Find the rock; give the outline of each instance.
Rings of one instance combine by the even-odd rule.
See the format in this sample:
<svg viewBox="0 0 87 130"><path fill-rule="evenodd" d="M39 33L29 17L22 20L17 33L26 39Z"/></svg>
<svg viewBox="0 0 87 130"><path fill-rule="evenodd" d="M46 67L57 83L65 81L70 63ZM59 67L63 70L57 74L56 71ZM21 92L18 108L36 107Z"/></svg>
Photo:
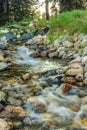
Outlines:
<svg viewBox="0 0 87 130"><path fill-rule="evenodd" d="M22 122L20 121L16 121L12 123L14 123L14 128L19 129L23 128L22 127Z"/></svg>
<svg viewBox="0 0 87 130"><path fill-rule="evenodd" d="M46 111L47 109L47 107L44 103L40 102L36 102L34 107L34 111L38 113L42 113Z"/></svg>
<svg viewBox="0 0 87 130"><path fill-rule="evenodd" d="M19 33L17 36L17 39L20 39L21 37L21 35Z"/></svg>
<svg viewBox="0 0 87 130"><path fill-rule="evenodd" d="M50 28L47 26L48 27L44 27L39 30L36 34L37 35L44 35L48 32Z"/></svg>
<svg viewBox="0 0 87 130"><path fill-rule="evenodd" d="M82 111L86 111L87 113L87 104L83 105L82 105L81 109Z"/></svg>
<svg viewBox="0 0 87 130"><path fill-rule="evenodd" d="M81 99L81 100L83 104L87 104L87 96L86 96Z"/></svg>
<svg viewBox="0 0 87 130"><path fill-rule="evenodd" d="M83 81L83 74L80 74L80 73L76 75L75 79L78 81Z"/></svg>
<svg viewBox="0 0 87 130"><path fill-rule="evenodd" d="M57 52L53 52L48 55L50 59L51 58L58 57L58 56Z"/></svg>
<svg viewBox="0 0 87 130"><path fill-rule="evenodd" d="M72 89L72 85L67 83L65 84L63 84L63 86L61 90L61 93L66 95L70 93L68 92Z"/></svg>
<svg viewBox="0 0 87 130"><path fill-rule="evenodd" d="M87 73L87 65L85 65L84 70L85 73Z"/></svg>
<svg viewBox="0 0 87 130"><path fill-rule="evenodd" d="M80 63L81 62L81 58L79 57L76 58L70 62L70 64L75 63Z"/></svg>
<svg viewBox="0 0 87 130"><path fill-rule="evenodd" d="M84 84L87 85L87 79L86 77L83 81Z"/></svg>
<svg viewBox="0 0 87 130"><path fill-rule="evenodd" d="M4 84L0 83L0 89L4 86L2 85Z"/></svg>
<svg viewBox="0 0 87 130"><path fill-rule="evenodd" d="M2 91L0 91L0 101L5 101L6 99L7 94Z"/></svg>
<svg viewBox="0 0 87 130"><path fill-rule="evenodd" d="M39 58L40 56L40 52L36 50L33 55L35 59L36 58Z"/></svg>
<svg viewBox="0 0 87 130"><path fill-rule="evenodd" d="M0 118L0 130L10 130L10 126L8 124L5 120Z"/></svg>
<svg viewBox="0 0 87 130"><path fill-rule="evenodd" d="M42 51L41 53L41 57L46 57L47 55L47 51Z"/></svg>
<svg viewBox="0 0 87 130"><path fill-rule="evenodd" d="M87 54L87 48L86 46L83 50L83 56L86 56Z"/></svg>
<svg viewBox="0 0 87 130"><path fill-rule="evenodd" d="M84 78L87 78L87 71L84 75Z"/></svg>
<svg viewBox="0 0 87 130"><path fill-rule="evenodd" d="M65 41L62 43L63 47L68 48L69 48L73 47L73 43L72 43L68 41Z"/></svg>
<svg viewBox="0 0 87 130"><path fill-rule="evenodd" d="M71 76L75 76L79 74L79 73L83 74L83 68L80 64L76 63L74 63L68 66L71 68L67 70L65 74Z"/></svg>
<svg viewBox="0 0 87 130"><path fill-rule="evenodd" d="M4 107L0 102L0 110L1 112L4 108Z"/></svg>
<svg viewBox="0 0 87 130"><path fill-rule="evenodd" d="M4 62L5 59L4 58L1 54L0 56L0 62Z"/></svg>
<svg viewBox="0 0 87 130"><path fill-rule="evenodd" d="M78 95L78 93L75 89L71 89L73 90L70 90L69 95Z"/></svg>
<svg viewBox="0 0 87 130"><path fill-rule="evenodd" d="M74 77L65 77L64 81L65 83L76 84L76 81Z"/></svg>
<svg viewBox="0 0 87 130"><path fill-rule="evenodd" d="M22 27L16 24L13 25L11 25L10 28L14 28L19 29Z"/></svg>
<svg viewBox="0 0 87 130"><path fill-rule="evenodd" d="M22 40L27 40L33 38L33 34L31 33L27 33L29 34L23 34L22 36Z"/></svg>
<svg viewBox="0 0 87 130"><path fill-rule="evenodd" d="M49 50L48 48L48 53L51 53L56 51L56 49L54 48L50 48Z"/></svg>
<svg viewBox="0 0 87 130"><path fill-rule="evenodd" d="M54 42L54 47L58 48L60 45L60 43L58 39L57 38Z"/></svg>
<svg viewBox="0 0 87 130"><path fill-rule="evenodd" d="M7 64L4 62L0 62L0 71L2 71L8 68L8 64Z"/></svg>
<svg viewBox="0 0 87 130"><path fill-rule="evenodd" d="M4 43L0 43L0 49L4 50L7 49L7 45Z"/></svg>
<svg viewBox="0 0 87 130"><path fill-rule="evenodd" d="M71 110L75 112L79 111L81 106L81 102L80 97L79 99L77 95L71 95L73 96L69 96L70 101L71 100L68 104L68 106Z"/></svg>
<svg viewBox="0 0 87 130"><path fill-rule="evenodd" d="M16 36L11 33L3 33L2 36L5 37L10 40L16 39Z"/></svg>
<svg viewBox="0 0 87 130"><path fill-rule="evenodd" d="M25 117L28 113L21 107L20 106L16 107L11 105L7 105L5 108L5 110L9 112L15 114L19 114L17 115L23 117L23 114Z"/></svg>
<svg viewBox="0 0 87 130"><path fill-rule="evenodd" d="M83 62L87 63L87 56L83 56L85 57L82 57L82 62Z"/></svg>
<svg viewBox="0 0 87 130"><path fill-rule="evenodd" d="M16 106L20 106L22 103L20 100L10 97L6 100L10 103L10 104Z"/></svg>
<svg viewBox="0 0 87 130"><path fill-rule="evenodd" d="M50 130L50 124L48 123L44 123L40 130Z"/></svg>
<svg viewBox="0 0 87 130"><path fill-rule="evenodd" d="M61 53L60 51L58 56L59 58L66 57L64 55L66 54L65 51L61 51Z"/></svg>
<svg viewBox="0 0 87 130"><path fill-rule="evenodd" d="M30 75L29 77L29 73L27 73L23 75L22 78L24 81L29 79Z"/></svg>

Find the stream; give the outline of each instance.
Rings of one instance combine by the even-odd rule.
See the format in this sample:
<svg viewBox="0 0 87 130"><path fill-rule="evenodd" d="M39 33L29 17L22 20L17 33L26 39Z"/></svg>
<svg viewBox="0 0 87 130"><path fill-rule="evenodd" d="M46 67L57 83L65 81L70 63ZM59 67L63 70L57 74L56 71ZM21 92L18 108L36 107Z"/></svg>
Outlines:
<svg viewBox="0 0 87 130"><path fill-rule="evenodd" d="M48 59L34 58L33 56L34 50L30 50L29 47L20 45L15 46L11 45L12 46L6 53L7 58L9 59L8 62L0 62L0 83L4 85L2 86L4 87L0 86L0 102L1 100L0 107L1 112L0 114L0 118L6 118L7 122L13 122L13 125L12 130L87 130L87 128L85 124L86 121L87 123L87 109L83 109L83 105L81 102L81 97L77 96L77 94L73 94L65 95L62 93L63 79L63 75L61 72L66 63L67 62L55 59ZM4 105L5 109L3 107ZM11 59L11 64L10 62ZM5 112L8 111L7 113Z"/></svg>

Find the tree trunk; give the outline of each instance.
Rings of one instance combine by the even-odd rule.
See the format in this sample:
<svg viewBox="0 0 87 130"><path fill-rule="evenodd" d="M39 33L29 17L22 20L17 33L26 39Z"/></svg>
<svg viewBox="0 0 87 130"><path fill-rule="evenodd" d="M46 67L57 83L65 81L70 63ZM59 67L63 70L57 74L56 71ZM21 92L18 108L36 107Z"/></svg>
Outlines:
<svg viewBox="0 0 87 130"><path fill-rule="evenodd" d="M49 4L48 0L45 0L45 4L46 12L46 20L49 20L50 16L49 15Z"/></svg>

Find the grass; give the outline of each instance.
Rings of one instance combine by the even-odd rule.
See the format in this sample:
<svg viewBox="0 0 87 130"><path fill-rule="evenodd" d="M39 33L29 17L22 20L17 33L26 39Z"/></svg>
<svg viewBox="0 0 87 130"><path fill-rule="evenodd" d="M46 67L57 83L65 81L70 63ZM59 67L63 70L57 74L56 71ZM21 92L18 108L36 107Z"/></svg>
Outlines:
<svg viewBox="0 0 87 130"><path fill-rule="evenodd" d="M75 11L67 12L63 13L59 15L56 19L52 17L48 22L43 20L39 22L41 23L39 25L40 27L42 22L44 26L45 25L47 24L49 25L51 30L50 31L49 36L48 36L51 41L53 41L61 35L67 34L72 35L75 33L86 33L87 35L87 11L81 10L73 10Z"/></svg>
<svg viewBox="0 0 87 130"><path fill-rule="evenodd" d="M67 34L72 35L76 33L81 34L79 33L83 33L87 34L87 11L81 10L73 10L75 11L67 12L66 12L59 14L57 18L51 17L49 21L47 21L44 19L38 19L38 22L35 23L36 28L35 28L36 30L47 25L51 26L50 27L50 31L48 36L49 38L52 42L61 35ZM4 26L4 28L12 24L15 24L22 25L23 22L28 22L28 23L32 20L30 19L23 19L22 21L18 22L9 23Z"/></svg>

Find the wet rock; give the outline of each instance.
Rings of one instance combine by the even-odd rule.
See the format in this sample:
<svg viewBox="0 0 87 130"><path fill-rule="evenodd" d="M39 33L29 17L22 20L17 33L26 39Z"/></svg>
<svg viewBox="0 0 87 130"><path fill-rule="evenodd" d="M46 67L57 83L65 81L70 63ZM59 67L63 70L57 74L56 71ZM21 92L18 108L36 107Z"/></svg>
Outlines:
<svg viewBox="0 0 87 130"><path fill-rule="evenodd" d="M23 75L22 78L24 81L29 79L30 75L29 77L29 73L27 73Z"/></svg>
<svg viewBox="0 0 87 130"><path fill-rule="evenodd" d="M33 38L33 34L31 33L27 33L29 34L23 34L22 37L23 40L27 40Z"/></svg>
<svg viewBox="0 0 87 130"><path fill-rule="evenodd" d="M20 106L22 103L20 100L10 97L7 99L10 104L16 106Z"/></svg>
<svg viewBox="0 0 87 130"><path fill-rule="evenodd" d="M8 124L5 120L0 118L0 130L10 130L10 126Z"/></svg>
<svg viewBox="0 0 87 130"><path fill-rule="evenodd" d="M80 97L79 99L77 95L71 95L73 96L69 96L70 101L71 100L68 104L68 106L71 110L76 112L80 110L81 104L81 102Z"/></svg>
<svg viewBox="0 0 87 130"><path fill-rule="evenodd" d="M0 62L0 71L2 71L6 69L7 67L8 69L8 64L7 64L4 62Z"/></svg>
<svg viewBox="0 0 87 130"><path fill-rule="evenodd" d="M0 49L4 50L7 49L7 45L4 43L0 43Z"/></svg>
<svg viewBox="0 0 87 130"><path fill-rule="evenodd" d="M75 78L76 78L77 81L83 81L83 77L84 79L83 74L79 74L81 73L77 74Z"/></svg>
<svg viewBox="0 0 87 130"><path fill-rule="evenodd" d="M10 40L16 39L16 36L11 33L7 32L9 33L5 33L1 35L4 37L5 37Z"/></svg>
<svg viewBox="0 0 87 130"><path fill-rule="evenodd" d="M35 51L33 55L34 55L34 58L39 58L40 56L40 52L39 51Z"/></svg>
<svg viewBox="0 0 87 130"><path fill-rule="evenodd" d="M18 129L16 128L21 129L22 127L22 122L20 121L16 121L12 123L14 123L14 128L15 128Z"/></svg>
<svg viewBox="0 0 87 130"><path fill-rule="evenodd" d="M11 113L5 110L2 110L0 113L0 118L10 118L15 116Z"/></svg>
<svg viewBox="0 0 87 130"><path fill-rule="evenodd" d="M0 102L0 111L4 109L4 107Z"/></svg>
<svg viewBox="0 0 87 130"><path fill-rule="evenodd" d="M62 88L61 93L66 95L70 93L68 92L72 89L72 85L67 83L65 84L64 84Z"/></svg>
<svg viewBox="0 0 87 130"><path fill-rule="evenodd" d="M2 91L0 91L0 101L5 101L6 99L7 94Z"/></svg>
<svg viewBox="0 0 87 130"><path fill-rule="evenodd" d="M75 89L71 89L73 90L70 90L69 95L78 95L78 93Z"/></svg>
<svg viewBox="0 0 87 130"><path fill-rule="evenodd" d="M44 123L40 130L50 130L50 124L48 123Z"/></svg>
<svg viewBox="0 0 87 130"><path fill-rule="evenodd" d="M86 96L81 99L81 100L83 104L87 104L87 96Z"/></svg>
<svg viewBox="0 0 87 130"><path fill-rule="evenodd" d="M74 63L70 65L70 70L69 68L66 72L66 75L73 76L75 76L80 73L83 74L83 68L80 64L76 63Z"/></svg>
<svg viewBox="0 0 87 130"><path fill-rule="evenodd" d="M0 62L4 62L5 60L3 56L1 54L0 58Z"/></svg>
<svg viewBox="0 0 87 130"><path fill-rule="evenodd" d="M76 81L74 77L65 77L64 81L65 83L76 84Z"/></svg>
<svg viewBox="0 0 87 130"><path fill-rule="evenodd" d="M34 111L38 113L42 113L46 111L47 110L47 106L45 104L41 102L37 102L36 104L35 102Z"/></svg>

